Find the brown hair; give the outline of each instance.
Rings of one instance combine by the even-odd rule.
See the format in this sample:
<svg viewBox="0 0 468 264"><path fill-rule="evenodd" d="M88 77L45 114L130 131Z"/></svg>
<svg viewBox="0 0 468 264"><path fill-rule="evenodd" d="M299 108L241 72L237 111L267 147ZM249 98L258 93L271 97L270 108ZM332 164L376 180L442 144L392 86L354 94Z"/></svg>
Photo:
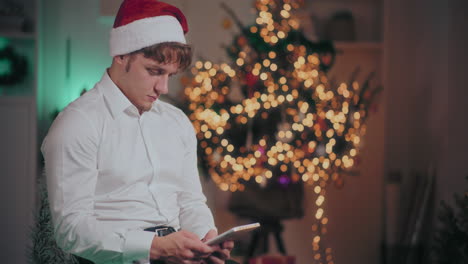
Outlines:
<svg viewBox="0 0 468 264"><path fill-rule="evenodd" d="M130 53L130 57L131 56L138 53L142 53L145 58L149 58L163 64L172 63L177 63L180 70L185 70L191 65L192 61L192 49L190 45L184 44L177 42L164 42L162 43L156 44Z"/></svg>

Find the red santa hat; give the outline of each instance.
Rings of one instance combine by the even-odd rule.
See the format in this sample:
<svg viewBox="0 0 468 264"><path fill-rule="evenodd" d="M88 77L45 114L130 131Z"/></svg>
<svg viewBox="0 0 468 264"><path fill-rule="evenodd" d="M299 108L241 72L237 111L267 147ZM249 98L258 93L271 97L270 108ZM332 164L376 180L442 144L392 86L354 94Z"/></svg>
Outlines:
<svg viewBox="0 0 468 264"><path fill-rule="evenodd" d="M121 5L117 14L113 27L110 34L110 52L111 56L123 55L155 44L166 42L175 42L186 43L184 35L188 31L188 27L186 19L183 13L176 7L157 0L124 0Z"/></svg>

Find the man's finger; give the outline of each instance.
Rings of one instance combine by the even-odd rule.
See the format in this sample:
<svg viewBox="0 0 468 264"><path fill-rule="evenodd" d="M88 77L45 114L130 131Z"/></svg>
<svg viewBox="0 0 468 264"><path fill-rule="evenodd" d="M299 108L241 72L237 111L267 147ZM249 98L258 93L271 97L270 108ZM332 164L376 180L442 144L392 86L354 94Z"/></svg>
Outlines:
<svg viewBox="0 0 468 264"><path fill-rule="evenodd" d="M216 230L212 229L205 235L204 240L207 241L217 236L217 234L218 234Z"/></svg>
<svg viewBox="0 0 468 264"><path fill-rule="evenodd" d="M232 250L234 247L234 241L226 241L222 243L221 248L229 250Z"/></svg>
<svg viewBox="0 0 468 264"><path fill-rule="evenodd" d="M185 260L184 259L183 264L201 264L202 261L200 260Z"/></svg>
<svg viewBox="0 0 468 264"><path fill-rule="evenodd" d="M205 253L195 252L195 258L205 259L206 258L212 254L213 253Z"/></svg>
<svg viewBox="0 0 468 264"><path fill-rule="evenodd" d="M211 255L208 259L210 264L223 264L224 262L224 260L212 255L212 257Z"/></svg>
<svg viewBox="0 0 468 264"><path fill-rule="evenodd" d="M198 255L204 255L213 253L214 250L209 246L197 239L195 240L189 240L187 243L187 247L191 249L193 251Z"/></svg>
<svg viewBox="0 0 468 264"><path fill-rule="evenodd" d="M219 251L222 255L222 259L229 259L230 257L230 250L226 249L222 249L224 250Z"/></svg>
<svg viewBox="0 0 468 264"><path fill-rule="evenodd" d="M195 256L194 252L188 249L186 249L182 251L180 255L183 259L188 260L193 259Z"/></svg>
<svg viewBox="0 0 468 264"><path fill-rule="evenodd" d="M199 239L198 236L191 232L184 230L180 230L182 231L178 231L186 237L189 238L193 239L197 239L197 240Z"/></svg>
<svg viewBox="0 0 468 264"><path fill-rule="evenodd" d="M230 251L228 250L219 250L215 252L210 256L213 256L219 259L224 260L229 258L230 256Z"/></svg>

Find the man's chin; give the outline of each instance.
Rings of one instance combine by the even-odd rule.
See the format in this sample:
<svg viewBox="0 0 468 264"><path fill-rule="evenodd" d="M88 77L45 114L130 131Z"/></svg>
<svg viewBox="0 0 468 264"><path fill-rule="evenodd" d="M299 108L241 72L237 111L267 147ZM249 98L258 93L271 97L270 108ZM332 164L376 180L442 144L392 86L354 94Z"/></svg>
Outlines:
<svg viewBox="0 0 468 264"><path fill-rule="evenodd" d="M140 107L137 107L139 112L140 112L141 115L143 112L147 112L151 110L153 105L153 103L152 103L148 105L140 105Z"/></svg>
<svg viewBox="0 0 468 264"><path fill-rule="evenodd" d="M147 105L145 105L144 111L146 112L151 110L153 107L153 106L157 100L155 100L155 101Z"/></svg>

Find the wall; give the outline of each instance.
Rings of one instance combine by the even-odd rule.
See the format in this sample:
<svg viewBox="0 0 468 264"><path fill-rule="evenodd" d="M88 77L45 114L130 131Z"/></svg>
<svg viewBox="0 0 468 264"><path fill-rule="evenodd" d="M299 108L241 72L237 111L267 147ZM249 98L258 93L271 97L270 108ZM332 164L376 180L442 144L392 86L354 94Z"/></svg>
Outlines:
<svg viewBox="0 0 468 264"><path fill-rule="evenodd" d="M464 66L466 55L464 49L466 42L462 28L466 26L466 18L460 13L463 7L450 8L446 1L432 1L417 0L413 1L394 0L386 2L387 17L385 33L386 39L386 73L387 101L386 158L386 172L397 170L403 173L403 188L411 179L411 170L424 171L433 166L436 171L435 204L431 207L437 208L441 199L453 204L453 193L462 193L467 190L468 184L464 178L468 173L468 166L466 162L468 155L468 140L466 136L468 128L464 114L466 77ZM415 194L404 192L402 200L406 201Z"/></svg>
<svg viewBox="0 0 468 264"><path fill-rule="evenodd" d="M468 126L466 114L466 99L468 96L466 89L467 84L466 65L468 58L468 52L465 50L468 45L468 39L465 34L468 23L468 19L463 11L468 7L466 1L454 1L449 4L448 22L448 29L447 34L448 40L446 48L448 57L443 61L447 64L446 71L448 92L447 93L448 112L445 131L447 132L446 143L446 147L443 170L441 173L439 193L438 197L453 204L453 192L461 193L468 190L468 183L466 179L468 175L468 141L467 136L468 130Z"/></svg>
<svg viewBox="0 0 468 264"><path fill-rule="evenodd" d="M388 96L388 104L390 108L388 112L387 157L387 169L402 169L405 173L412 169L424 170L432 163L436 162L441 151L446 142L446 130L442 124L446 123L448 113L447 62L447 4L439 1L412 1L402 6L403 1L387 1L388 21L386 31L386 56Z"/></svg>
<svg viewBox="0 0 468 264"><path fill-rule="evenodd" d="M35 139L35 128L36 124L35 113L35 97L0 97L0 123L2 126L0 129L0 187L0 206L2 213L0 220L1 233L0 242L0 259L6 263L26 263L28 259L27 254L30 248L31 228L33 224L33 220L35 201L36 164Z"/></svg>

